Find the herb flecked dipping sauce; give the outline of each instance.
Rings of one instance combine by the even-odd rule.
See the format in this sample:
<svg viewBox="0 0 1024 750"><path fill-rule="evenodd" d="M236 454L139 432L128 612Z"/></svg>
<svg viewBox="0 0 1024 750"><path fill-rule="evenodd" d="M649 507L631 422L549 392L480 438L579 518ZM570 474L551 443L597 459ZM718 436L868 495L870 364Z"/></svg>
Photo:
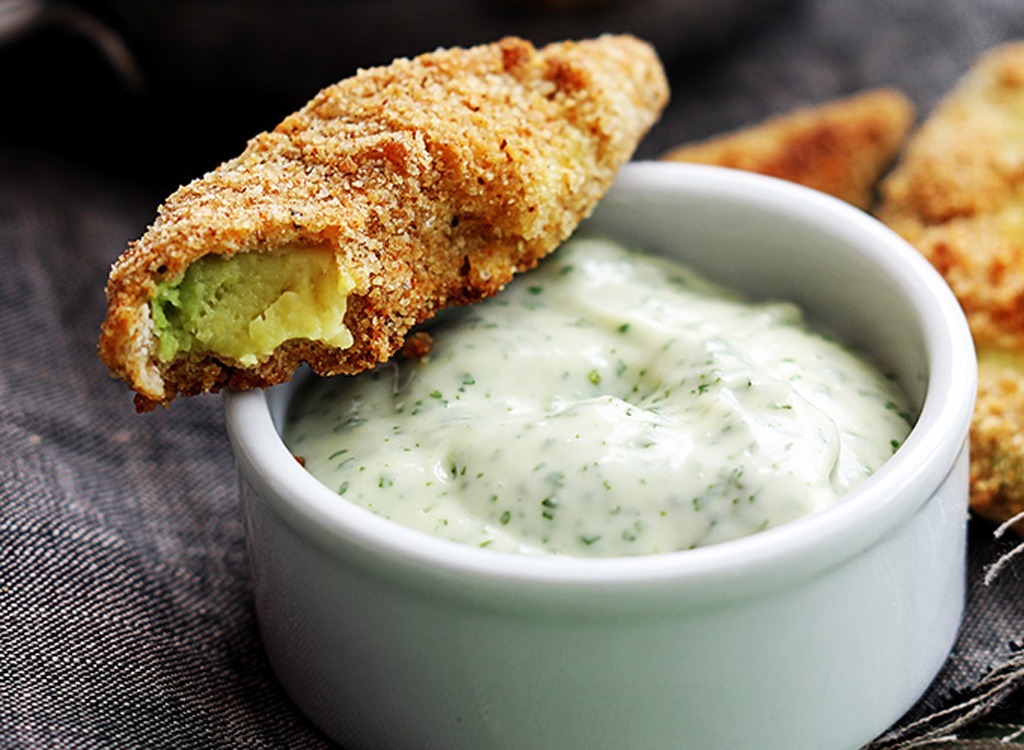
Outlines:
<svg viewBox="0 0 1024 750"><path fill-rule="evenodd" d="M800 311L790 303L747 303L671 260L635 253L607 241L577 238L494 298L451 314L433 328L434 349L422 360L399 359L361 376L312 380L292 405L283 439L311 473L345 499L398 523L454 541L505 552L583 556L642 555L682 550L743 537L831 505L876 470L904 440L914 420L895 384L855 352L805 324Z"/></svg>

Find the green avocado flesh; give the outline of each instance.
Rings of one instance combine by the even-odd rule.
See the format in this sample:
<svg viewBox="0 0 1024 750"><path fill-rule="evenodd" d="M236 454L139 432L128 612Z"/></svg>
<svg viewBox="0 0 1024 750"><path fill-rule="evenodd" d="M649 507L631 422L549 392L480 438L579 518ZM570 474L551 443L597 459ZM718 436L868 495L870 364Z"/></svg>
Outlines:
<svg viewBox="0 0 1024 750"><path fill-rule="evenodd" d="M338 267L333 251L327 248L303 247L261 252L240 253L232 256L208 255L191 264L180 279L159 283L150 304L151 314L159 344L158 357L166 363L179 355L191 353L211 355L242 366L252 366L269 357L280 344L293 339L316 340L341 349L352 344L351 334L343 324L347 298L354 286L351 276Z"/></svg>

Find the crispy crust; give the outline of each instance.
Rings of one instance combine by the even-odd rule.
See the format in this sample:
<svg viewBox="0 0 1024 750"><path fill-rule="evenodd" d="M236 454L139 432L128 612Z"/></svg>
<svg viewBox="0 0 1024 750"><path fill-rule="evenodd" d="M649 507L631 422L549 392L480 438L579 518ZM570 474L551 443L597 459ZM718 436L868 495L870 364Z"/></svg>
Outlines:
<svg viewBox="0 0 1024 750"><path fill-rule="evenodd" d="M981 57L911 139L897 167L883 183L877 215L921 251L947 280L965 311L980 354L978 397L971 430L971 509L981 517L1003 522L1024 511L1024 369L1015 363L1024 361L1024 150L1024 44L1018 43L999 47Z"/></svg>
<svg viewBox="0 0 1024 750"><path fill-rule="evenodd" d="M866 210L870 207L878 180L890 165L914 122L914 107L906 96L893 89L878 89L835 101L781 115L759 124L701 142L677 147L662 156L665 160L711 164L765 174L808 186L830 194Z"/></svg>
<svg viewBox="0 0 1024 750"><path fill-rule="evenodd" d="M371 367L396 353L412 327L446 306L473 302L491 295L558 245L592 209L666 104L668 84L656 55L648 45L630 36L606 36L594 40L553 44L539 50L517 38L474 48L444 50L362 72L326 89L275 128L252 139L243 153L169 196L152 227L116 261L107 284L108 315L101 332L98 352L110 369L136 390L136 407L143 412L176 397L232 387L262 387L287 380L302 361L321 374L354 373ZM268 361L248 369L204 355L159 362L148 304L160 279L177 279L192 262L210 253L264 252L295 244L328 246L357 280L344 319L356 343L342 351L315 341L295 340L282 344Z"/></svg>
<svg viewBox="0 0 1024 750"><path fill-rule="evenodd" d="M932 114L909 143L899 164L882 185L882 201L876 214L920 250L941 271L962 304L978 344L1024 351L1024 154L1022 150L1024 127L1024 43L1000 47L983 56Z"/></svg>
<svg viewBox="0 0 1024 750"><path fill-rule="evenodd" d="M1024 512L1024 373L1017 369L982 362L979 366L979 386L977 404L971 428L971 508L978 515L994 522L1003 522ZM1014 528L1019 532L1024 531L1024 523L1018 523Z"/></svg>

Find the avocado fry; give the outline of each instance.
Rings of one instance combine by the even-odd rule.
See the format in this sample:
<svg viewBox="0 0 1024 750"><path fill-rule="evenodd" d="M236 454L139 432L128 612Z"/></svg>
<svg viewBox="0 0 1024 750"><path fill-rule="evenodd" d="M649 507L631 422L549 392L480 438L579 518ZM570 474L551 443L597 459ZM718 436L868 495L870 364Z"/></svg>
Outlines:
<svg viewBox="0 0 1024 750"><path fill-rule="evenodd" d="M593 208L664 107L669 90L659 61L652 47L630 36L606 36L592 40L552 44L540 49L514 37L476 48L443 50L364 71L327 88L273 130L253 137L242 154L170 195L150 228L114 263L107 286L108 310L98 349L109 370L134 388L136 408L144 412L180 396L233 388L263 387L286 381L303 361L320 374L358 373L392 357L416 325L448 306L474 302L493 294L560 244Z"/></svg>
<svg viewBox="0 0 1024 750"><path fill-rule="evenodd" d="M983 54L911 137L893 172L882 182L878 217L913 244L946 279L965 311L978 350L979 390L971 432L971 509L976 515L1001 523L1024 512L1024 440L1020 437L1024 416L1024 167L1024 43L1016 42L1000 46ZM1013 527L1024 534L1024 521Z"/></svg>

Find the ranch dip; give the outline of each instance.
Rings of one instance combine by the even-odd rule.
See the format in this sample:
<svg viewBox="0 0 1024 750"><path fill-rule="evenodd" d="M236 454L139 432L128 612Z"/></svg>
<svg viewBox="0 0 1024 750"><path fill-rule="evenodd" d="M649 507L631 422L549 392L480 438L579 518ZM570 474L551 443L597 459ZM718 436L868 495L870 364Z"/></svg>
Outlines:
<svg viewBox="0 0 1024 750"><path fill-rule="evenodd" d="M747 303L670 260L634 253L607 241L577 238L494 298L451 314L433 328L433 349L423 359L399 359L361 376L314 380L295 401L285 431L285 442L312 473L344 499L401 524L460 543L520 554L612 556L664 553L718 543L758 532L832 505L886 461L906 437L913 419L895 385L856 353L806 325L799 310L790 303Z"/></svg>

